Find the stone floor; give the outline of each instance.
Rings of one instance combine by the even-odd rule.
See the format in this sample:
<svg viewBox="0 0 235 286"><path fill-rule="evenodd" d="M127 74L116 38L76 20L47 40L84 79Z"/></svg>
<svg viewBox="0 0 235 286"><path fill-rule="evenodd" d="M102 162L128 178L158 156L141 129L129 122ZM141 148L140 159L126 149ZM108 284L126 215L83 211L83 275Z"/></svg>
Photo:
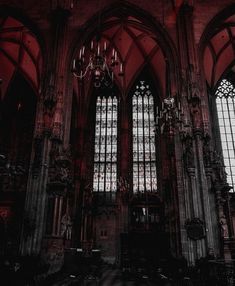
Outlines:
<svg viewBox="0 0 235 286"><path fill-rule="evenodd" d="M143 275L142 277L130 279L124 279L122 274L120 270L118 269L113 269L107 268L102 271L102 275L99 280L94 278L93 280L92 277L88 277L88 279L82 279L81 277L74 275L70 275L61 281L60 281L56 283L52 285L54 286L73 286L71 285L92 286L98 285L101 286L153 286L157 286L157 284L149 281L148 277Z"/></svg>

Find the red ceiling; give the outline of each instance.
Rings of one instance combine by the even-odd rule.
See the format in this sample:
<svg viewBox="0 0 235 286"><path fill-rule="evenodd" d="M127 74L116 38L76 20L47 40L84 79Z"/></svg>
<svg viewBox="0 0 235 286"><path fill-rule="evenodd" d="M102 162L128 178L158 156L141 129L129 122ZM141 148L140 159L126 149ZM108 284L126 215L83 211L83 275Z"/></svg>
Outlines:
<svg viewBox="0 0 235 286"><path fill-rule="evenodd" d="M158 79L158 86L163 95L165 92L165 71L166 67L165 62L165 58L161 49L159 46L154 33L147 29L145 25L138 19L130 16L126 18L110 17L102 25L106 27L102 32L100 43L102 47L106 41L107 45L107 51L108 59L111 55L113 47L117 52L119 61L123 63L124 69L124 77L118 76L119 69L118 65L114 73L115 83L124 90L129 90L137 76L138 76L146 65L148 66ZM89 88L89 81L85 81L87 89ZM95 43L95 36L93 40ZM88 43L86 49L88 49Z"/></svg>
<svg viewBox="0 0 235 286"><path fill-rule="evenodd" d="M30 30L17 20L11 17L4 18L0 18L0 64L1 62L0 71L0 78L3 79L2 88L2 92L4 96L10 83L16 71L21 72L24 76L32 85L36 89L38 88L41 70L42 68L42 59L39 45L36 38L30 31Z"/></svg>
<svg viewBox="0 0 235 286"><path fill-rule="evenodd" d="M206 78L209 86L213 88L221 78L228 68L231 67L235 58L235 16L231 16L224 21L213 35L209 40L206 46L204 53L204 57L203 61Z"/></svg>

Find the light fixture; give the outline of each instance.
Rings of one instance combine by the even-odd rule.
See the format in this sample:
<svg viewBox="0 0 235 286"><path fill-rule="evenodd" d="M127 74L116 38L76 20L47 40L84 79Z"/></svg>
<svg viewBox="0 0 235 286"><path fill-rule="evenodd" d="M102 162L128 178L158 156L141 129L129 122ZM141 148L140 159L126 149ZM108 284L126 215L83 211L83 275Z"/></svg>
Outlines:
<svg viewBox="0 0 235 286"><path fill-rule="evenodd" d="M0 177L5 176L9 177L14 176L20 176L24 175L26 171L22 163L13 164L8 161L6 155L2 154L0 154Z"/></svg>
<svg viewBox="0 0 235 286"><path fill-rule="evenodd" d="M64 9L73 9L76 4L77 4L77 0L51 0L50 3L51 9L61 8Z"/></svg>
<svg viewBox="0 0 235 286"><path fill-rule="evenodd" d="M183 122L183 114L184 116L183 108L180 102L176 102L175 97L169 96L163 100L161 108L157 107L156 125L161 134L168 131L170 135L174 134L174 129L178 124L181 129Z"/></svg>
<svg viewBox="0 0 235 286"><path fill-rule="evenodd" d="M114 76L114 69L118 67L118 76L124 76L123 69L123 63L119 63L117 51L113 47L112 51L107 48L107 41L102 42L99 40L96 41L91 41L89 49L84 46L79 50L79 55L78 59L73 59L73 67L72 69L73 75L81 80L86 77L89 77L93 82L94 87L98 88L103 85L107 87L112 85Z"/></svg>

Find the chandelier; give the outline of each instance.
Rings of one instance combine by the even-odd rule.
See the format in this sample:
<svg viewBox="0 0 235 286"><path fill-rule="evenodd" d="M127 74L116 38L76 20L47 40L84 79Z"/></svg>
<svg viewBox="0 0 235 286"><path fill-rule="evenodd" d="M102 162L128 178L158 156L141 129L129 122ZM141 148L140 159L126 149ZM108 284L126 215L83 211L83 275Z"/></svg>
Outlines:
<svg viewBox="0 0 235 286"><path fill-rule="evenodd" d="M177 103L174 97L169 96L163 100L161 108L157 108L156 124L157 128L160 132L162 134L167 131L168 131L170 135L174 135L174 130L177 125L181 125L179 126L182 127L183 121L183 115L184 115L183 111L183 107L181 107L181 103L178 101Z"/></svg>
<svg viewBox="0 0 235 286"><path fill-rule="evenodd" d="M78 0L50 0L50 5L51 9L61 8L64 9L73 9L76 4L77 4Z"/></svg>
<svg viewBox="0 0 235 286"><path fill-rule="evenodd" d="M90 78L93 82L94 87L98 88L102 86L107 87L113 86L112 85L114 77L114 72L117 68L119 77L124 75L123 68L123 64L118 60L118 56L117 51L113 48L114 49L107 48L107 43L105 40L103 43L98 40L96 41L91 41L89 49L84 46L79 50L79 57L73 60L73 64L72 71L74 76L81 80L86 77Z"/></svg>
<svg viewBox="0 0 235 286"><path fill-rule="evenodd" d="M26 171L24 167L22 162L18 162L17 164L13 164L7 160L7 158L4 154L0 154L0 177L5 176L9 177L14 176L24 175Z"/></svg>

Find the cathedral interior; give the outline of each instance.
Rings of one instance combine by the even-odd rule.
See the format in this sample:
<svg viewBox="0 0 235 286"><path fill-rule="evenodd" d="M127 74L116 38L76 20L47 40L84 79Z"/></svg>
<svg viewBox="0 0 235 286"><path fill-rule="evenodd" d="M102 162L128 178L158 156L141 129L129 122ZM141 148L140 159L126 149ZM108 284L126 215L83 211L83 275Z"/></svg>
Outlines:
<svg viewBox="0 0 235 286"><path fill-rule="evenodd" d="M164 285L154 281L155 271L163 269L164 275L174 278L172 272L166 270L172 261L187 265L187 269L194 269L206 261L214 270L214 278L220 279L219 274L224 272L228 283L215 285L235 285L235 274L232 270L235 262L235 19L235 5L233 0L51 0L0 0L0 251L1 265L11 264L12 273L27 260L29 269L35 263L33 282L22 282L22 285L89 285L85 284L70 284L80 275L83 283L94 265L107 267L143 282L129 285ZM57 277L70 277L65 284L54 284ZM98 285L127 285L108 280ZM186 285L210 285L201 280L199 284ZM192 278L187 272L184 277Z"/></svg>

